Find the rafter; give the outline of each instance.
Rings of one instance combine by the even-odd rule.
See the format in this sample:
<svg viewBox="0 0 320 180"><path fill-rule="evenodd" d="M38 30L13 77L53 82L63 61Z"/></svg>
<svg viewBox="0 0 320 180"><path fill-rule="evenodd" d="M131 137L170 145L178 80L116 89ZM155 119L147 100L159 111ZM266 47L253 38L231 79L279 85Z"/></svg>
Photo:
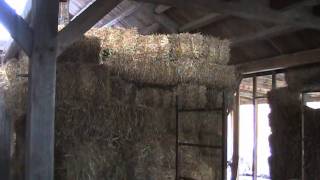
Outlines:
<svg viewBox="0 0 320 180"><path fill-rule="evenodd" d="M20 46L26 53L26 54L30 56L32 51L33 35L33 31L29 26L27 22L21 17L15 13L15 12L8 4L3 1L0 1L0 10L1 8L0 15L0 20L3 25L7 28L13 38Z"/></svg>
<svg viewBox="0 0 320 180"><path fill-rule="evenodd" d="M258 40L266 39L283 34L293 32L298 30L301 29L293 26L284 26L278 25L280 26L275 26L271 28L266 29L253 34L248 34L248 35L237 38L231 40L231 46L234 47L239 46L245 43Z"/></svg>
<svg viewBox="0 0 320 180"><path fill-rule="evenodd" d="M176 1L168 0L136 0L136 1L153 3L164 4L184 9L184 8L191 7L195 8L200 6L204 7L208 7L209 11L227 14L247 19L261 20L262 21L281 24L288 24L316 29L320 29L320 18L316 17L310 12L303 11L299 11L294 8L293 10L289 10L284 13L271 9L262 5L257 2L253 3L249 3L236 1L231 1L209 0L201 0L197 1L191 0L174 0ZM308 5L311 1L309 0Z"/></svg>
<svg viewBox="0 0 320 180"><path fill-rule="evenodd" d="M96 0L90 4L82 11L76 16L75 16L67 26L59 32L58 37L59 46L58 47L58 52L57 54L59 55L69 46L73 43L80 39L82 35L92 27L102 18L109 12L118 5L121 1L122 0Z"/></svg>
<svg viewBox="0 0 320 180"><path fill-rule="evenodd" d="M320 48L309 50L288 54L282 55L270 58L263 59L239 64L237 66L239 70L242 74L248 74L260 72L278 70L283 69L300 66L311 64L320 63Z"/></svg>
<svg viewBox="0 0 320 180"><path fill-rule="evenodd" d="M178 31L179 25L175 22L165 15L164 14L154 15L156 21L160 24L170 33L178 33Z"/></svg>
<svg viewBox="0 0 320 180"><path fill-rule="evenodd" d="M154 10L156 14L160 14L163 13L171 8L171 6L163 5L159 5L154 9L156 10Z"/></svg>
<svg viewBox="0 0 320 180"><path fill-rule="evenodd" d="M136 3L138 4L135 4L129 7L129 8L125 10L119 15L110 19L111 18L102 19L99 23L98 27L102 27L102 26L106 27L110 27L116 24L127 17L136 12L142 5L140 3Z"/></svg>
<svg viewBox="0 0 320 180"><path fill-rule="evenodd" d="M192 21L191 22L186 24L179 28L179 32L185 32L192 31L196 29L201 28L217 21L224 19L228 17L228 15L223 15L216 13L211 13L199 19Z"/></svg>

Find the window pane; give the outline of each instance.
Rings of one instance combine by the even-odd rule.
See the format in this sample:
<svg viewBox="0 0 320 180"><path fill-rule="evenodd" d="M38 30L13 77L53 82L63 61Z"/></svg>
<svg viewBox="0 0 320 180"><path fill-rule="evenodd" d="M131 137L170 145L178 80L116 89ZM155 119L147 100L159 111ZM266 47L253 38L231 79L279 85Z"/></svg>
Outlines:
<svg viewBox="0 0 320 180"><path fill-rule="evenodd" d="M285 74L283 73L278 73L280 74L276 74L276 87L279 88L283 87L287 87L287 84L285 80Z"/></svg>
<svg viewBox="0 0 320 180"><path fill-rule="evenodd" d="M265 104L259 104L258 107L258 137L257 158L257 174L259 178L264 179L270 179L270 175L268 159L271 155L269 143L269 137L271 133L271 129L269 125L269 120L268 116L270 112L270 108L268 104L264 103Z"/></svg>
<svg viewBox="0 0 320 180"><path fill-rule="evenodd" d="M257 92L256 96L259 97L266 97L267 93L272 89L272 75L267 75L265 76L260 76L256 78L257 80L257 89L256 94Z"/></svg>

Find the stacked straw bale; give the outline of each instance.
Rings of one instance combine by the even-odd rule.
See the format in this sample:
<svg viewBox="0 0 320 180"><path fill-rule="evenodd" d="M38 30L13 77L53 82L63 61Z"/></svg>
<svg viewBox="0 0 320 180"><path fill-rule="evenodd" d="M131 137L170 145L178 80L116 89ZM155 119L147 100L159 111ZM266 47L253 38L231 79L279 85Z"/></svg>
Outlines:
<svg viewBox="0 0 320 180"><path fill-rule="evenodd" d="M300 91L306 89L319 89L320 85L318 78L320 74L320 69L319 65L314 65L310 67L300 67L287 70L286 74L285 75L286 81L288 85L288 87L292 90L296 90Z"/></svg>
<svg viewBox="0 0 320 180"><path fill-rule="evenodd" d="M270 125L272 133L269 138L269 141L272 155L269 159L270 168L270 172L271 178L275 180L292 179L299 179L301 176L301 134L300 136L301 129L300 116L301 118L299 95L298 93L288 90L288 88L280 88L282 89L273 90L268 93L268 100L271 108L271 112L269 116L270 121Z"/></svg>
<svg viewBox="0 0 320 180"><path fill-rule="evenodd" d="M139 35L136 29L123 29L101 28L92 30L87 33L87 37L92 38L92 37L101 39L101 62L117 73L121 74L125 78L132 81L154 84L169 85L175 85L179 83L195 83L207 85L214 87L226 87L235 86L238 78L238 74L233 66L227 66L230 56L229 41L225 40L221 40L211 37L198 34L189 34L189 33L169 35L151 35L147 36Z"/></svg>
<svg viewBox="0 0 320 180"><path fill-rule="evenodd" d="M271 91L268 95L268 99L271 107L270 122L272 133L269 139L270 142L272 155L269 160L271 178L275 180L290 179L299 179L301 176L301 102L299 98L299 91L293 91L288 88L283 88L281 89ZM305 146L304 152L305 170L305 179L320 179L320 166L319 162L320 156L320 147L319 143L320 135L319 131L320 125L319 119L320 117L320 113L319 109L315 110L305 106L304 109L305 119L304 128L305 136L304 140Z"/></svg>
<svg viewBox="0 0 320 180"><path fill-rule="evenodd" d="M175 154L174 150L175 136L175 98L178 94L181 108L203 108L218 107L222 106L221 91L228 90L227 96L232 98L232 92L237 80L235 71L230 71L227 65L228 53L227 42L195 34L172 35L140 36L135 30L109 29L99 29L88 32L88 37L76 43L59 57L57 66L56 101L56 126L55 133L56 137L55 164L56 179L71 179L84 180L107 179L115 180L122 179L175 179ZM5 74L8 81L6 95L7 108L16 124L22 124L25 119L27 94L27 78L17 76L17 74L27 74L28 60L24 57L18 60L12 60L6 65ZM182 140L216 145L220 144L221 132L220 114L212 113L210 114L190 114L183 115L181 122L185 120L180 131ZM187 149L181 153L188 157L181 165L184 175L198 179L220 179L220 162L221 154L204 150L193 150ZM16 142L23 146L21 133L16 132L17 136ZM203 69L206 65L213 68L207 71ZM223 74L219 77L215 76L216 71ZM219 66L224 68L215 71ZM229 71L229 75L223 71Z"/></svg>

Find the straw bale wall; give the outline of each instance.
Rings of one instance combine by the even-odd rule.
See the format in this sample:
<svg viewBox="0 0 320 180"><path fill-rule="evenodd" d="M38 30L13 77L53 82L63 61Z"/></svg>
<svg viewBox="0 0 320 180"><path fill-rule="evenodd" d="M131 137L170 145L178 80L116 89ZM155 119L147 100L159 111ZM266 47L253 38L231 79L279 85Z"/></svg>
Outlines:
<svg viewBox="0 0 320 180"><path fill-rule="evenodd" d="M166 54L160 53L159 47L155 50L146 42L142 48L140 43L119 44L120 40L116 40L111 44L103 44L113 40L108 36L102 36L95 33L96 38L86 38L76 43L58 58L57 75L55 133L55 169L56 179L95 180L106 179L115 180L174 179L175 173L175 99L178 94L180 108L207 108L218 107L222 105L221 92L225 89L228 105L233 103L232 96L236 80L227 82L222 79L208 83L200 78L190 78L186 81L179 80L171 84L166 78L169 73L154 72L147 75L155 78L145 80L139 68L132 71L132 66L121 66L122 70L106 63L110 61L121 61L131 54L134 58L143 54L144 59L148 53L148 60L152 56L166 58ZM5 93L7 108L15 125L15 151L13 157L13 175L17 180L22 178L24 154L24 134L27 98L27 78L16 75L27 74L28 60L24 57L17 60L11 60L6 66L5 73L8 87ZM181 140L216 145L221 143L221 114L213 113L182 113L180 117L181 127ZM181 150L181 159L182 175L196 179L220 179L220 162L221 154L218 152L191 148ZM208 59L216 55L212 46L209 54L203 54L195 45L191 54L180 39L179 52L173 55L177 57L203 57ZM131 42L135 38L140 42L163 37L161 35L144 38L136 35L131 31L116 31L108 30L114 33L125 33L127 42ZM160 47L169 52L168 57L172 58L172 48ZM103 60L102 53L109 53L109 59ZM147 63L143 68L156 68L161 66L153 66ZM174 69L175 74L171 78L181 78ZM229 76L236 77L236 73L232 71ZM187 41L196 41L187 37ZM102 37L109 37L105 42ZM181 38L186 35L182 35L174 38ZM221 66L227 67L221 61ZM115 36L120 38L125 35ZM202 72L207 77L212 77Z"/></svg>

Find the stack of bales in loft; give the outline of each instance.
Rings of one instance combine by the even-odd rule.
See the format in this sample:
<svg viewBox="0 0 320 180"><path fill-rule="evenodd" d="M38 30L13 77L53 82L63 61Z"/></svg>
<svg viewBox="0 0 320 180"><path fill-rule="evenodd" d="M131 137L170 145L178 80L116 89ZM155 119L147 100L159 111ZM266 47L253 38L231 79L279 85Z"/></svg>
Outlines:
<svg viewBox="0 0 320 180"><path fill-rule="evenodd" d="M179 108L213 108L222 106L222 95L225 91L227 104L232 104L233 92L238 83L238 75L233 66L228 66L229 56L229 42L197 34L159 35L145 36L139 35L135 29L94 29L87 33L85 38L68 48L58 59L57 72L55 146L55 169L56 179L77 179L81 180L102 179L175 179L175 99L179 96ZM190 142L217 145L221 144L221 116L218 112L200 113L187 112L181 114L180 140ZM181 152L181 176L197 179L220 179L221 152L217 150L190 148L183 148ZM8 89L6 93L7 108L18 127L22 125L26 115L27 85L27 79L16 75L27 73L28 61L24 57L6 64L6 71L8 79ZM18 170L22 168L20 161L24 154L17 147L23 147L23 134L16 128L16 138L16 150L13 156Z"/></svg>
<svg viewBox="0 0 320 180"><path fill-rule="evenodd" d="M290 179L301 179L301 164L302 159L301 154L301 149L302 145L301 138L301 104L300 93L305 90L319 87L315 80L319 77L320 74L319 67L316 66L312 68L300 68L287 71L286 76L288 87L277 89L272 91L268 94L268 98L271 108L271 112L269 116L272 133L269 138L272 155L269 160L271 178L275 180ZM312 109L304 105L304 115L305 119L304 123L305 141L304 153L305 173L305 179L320 179L320 146L319 142L320 136L319 130L320 126L320 113L319 109Z"/></svg>

